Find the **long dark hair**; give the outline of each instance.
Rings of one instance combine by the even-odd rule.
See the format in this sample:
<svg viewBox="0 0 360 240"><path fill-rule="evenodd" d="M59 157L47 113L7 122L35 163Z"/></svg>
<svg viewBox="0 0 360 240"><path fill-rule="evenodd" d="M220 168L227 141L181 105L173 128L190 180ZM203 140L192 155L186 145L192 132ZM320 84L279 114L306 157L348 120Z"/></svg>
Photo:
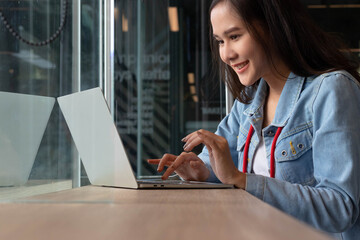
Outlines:
<svg viewBox="0 0 360 240"><path fill-rule="evenodd" d="M220 2L226 2L232 5L244 22L249 32L259 43L263 47L264 51L269 52L268 57L269 62L273 63L274 56L279 57L288 67L291 71L297 75L305 77L324 73L336 70L346 70L360 82L360 76L357 70L359 66L358 62L342 41L336 37L325 32L316 25L311 19L303 5L297 0L213 0L210 6L209 13ZM234 97L243 103L247 103L251 101L251 89L256 87L256 85L247 88L241 84L236 73L220 59L218 45L213 36L212 28L210 25L210 35L211 49L215 60L220 66L220 73L222 76ZM260 31L266 33L261 35ZM259 25L261 29L257 29Z"/></svg>

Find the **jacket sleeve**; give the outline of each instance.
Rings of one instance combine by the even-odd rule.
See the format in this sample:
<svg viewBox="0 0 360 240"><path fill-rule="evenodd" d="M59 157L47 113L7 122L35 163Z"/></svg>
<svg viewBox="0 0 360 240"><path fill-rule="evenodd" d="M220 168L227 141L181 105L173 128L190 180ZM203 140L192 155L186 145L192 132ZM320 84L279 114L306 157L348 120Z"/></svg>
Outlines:
<svg viewBox="0 0 360 240"><path fill-rule="evenodd" d="M351 227L356 221L359 215L360 177L360 126L359 122L360 114L360 94L359 85L345 75L339 74L324 77L315 92L312 102L313 120L313 133L312 152L315 183L312 187L299 184L295 184L280 180L252 174L247 174L247 182L246 191L285 212L318 228L328 232L343 232Z"/></svg>
<svg viewBox="0 0 360 240"><path fill-rule="evenodd" d="M216 134L223 137L227 139L229 146L232 158L234 162L235 166L238 166L238 160L237 143L237 139L239 131L239 116L242 112L242 103L235 100L234 104L230 112L220 123L217 128ZM205 146L202 151L198 156L202 159L205 164L210 171L210 176L207 181L212 182L220 182L215 175L211 167L209 157L208 151Z"/></svg>

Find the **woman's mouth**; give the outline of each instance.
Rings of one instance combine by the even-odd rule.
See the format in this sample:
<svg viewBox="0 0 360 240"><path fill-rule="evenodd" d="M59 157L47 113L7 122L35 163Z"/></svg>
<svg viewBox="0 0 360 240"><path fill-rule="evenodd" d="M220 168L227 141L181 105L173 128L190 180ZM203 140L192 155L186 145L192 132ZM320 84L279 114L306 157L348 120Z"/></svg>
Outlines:
<svg viewBox="0 0 360 240"><path fill-rule="evenodd" d="M239 64L233 65L233 67L236 71L236 72L240 73L244 72L247 68L248 67L249 61L244 61L246 62L243 62Z"/></svg>

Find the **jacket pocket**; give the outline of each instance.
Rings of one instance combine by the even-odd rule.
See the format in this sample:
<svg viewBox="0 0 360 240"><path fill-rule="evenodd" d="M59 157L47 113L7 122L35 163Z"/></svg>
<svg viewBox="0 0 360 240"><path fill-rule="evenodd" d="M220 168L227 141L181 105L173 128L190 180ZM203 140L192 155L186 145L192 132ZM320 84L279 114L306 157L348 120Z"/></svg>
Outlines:
<svg viewBox="0 0 360 240"><path fill-rule="evenodd" d="M298 132L293 131L289 131L285 133L285 137L280 140L276 146L275 152L276 166L277 178L280 173L283 180L293 183L299 183L305 185L313 185L315 181L313 174L312 145L312 136L310 131L308 128Z"/></svg>

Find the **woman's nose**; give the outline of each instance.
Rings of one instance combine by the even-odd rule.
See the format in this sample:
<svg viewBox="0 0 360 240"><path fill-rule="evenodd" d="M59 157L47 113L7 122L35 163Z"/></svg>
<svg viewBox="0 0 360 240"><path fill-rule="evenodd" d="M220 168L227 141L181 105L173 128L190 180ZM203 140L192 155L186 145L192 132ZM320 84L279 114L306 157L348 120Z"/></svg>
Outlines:
<svg viewBox="0 0 360 240"><path fill-rule="evenodd" d="M233 48L232 48L231 44L224 44L222 50L222 58L224 62L229 62L234 59L235 59L237 55Z"/></svg>

